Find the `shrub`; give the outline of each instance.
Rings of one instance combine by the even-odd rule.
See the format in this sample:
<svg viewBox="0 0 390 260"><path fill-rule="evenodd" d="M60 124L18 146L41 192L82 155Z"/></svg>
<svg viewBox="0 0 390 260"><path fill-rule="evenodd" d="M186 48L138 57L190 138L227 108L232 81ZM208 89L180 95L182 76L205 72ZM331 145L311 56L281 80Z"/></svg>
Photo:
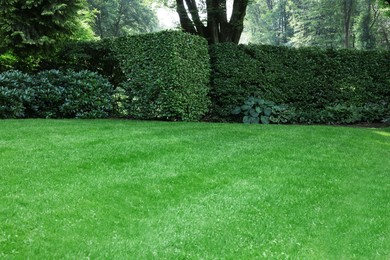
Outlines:
<svg viewBox="0 0 390 260"><path fill-rule="evenodd" d="M31 102L27 105L28 117L49 118L59 118L64 117L60 110L61 105L65 102L65 91L66 81L64 73L57 70L41 71L34 78L34 84L31 86L32 92Z"/></svg>
<svg viewBox="0 0 390 260"><path fill-rule="evenodd" d="M32 117L57 118L100 118L107 117L113 112L114 98L114 93L112 85L103 77L94 72L84 70L77 72L70 70L64 72L56 70L51 70L38 73L35 77L31 77L27 74L16 71L11 71L0 74L0 118L7 118Z"/></svg>
<svg viewBox="0 0 390 260"><path fill-rule="evenodd" d="M292 120L302 123L309 123L356 122L382 118L389 112L390 94L390 52L345 50L323 50L312 48L295 49L284 47L253 45L218 44L210 47L210 53L212 66L211 91L212 106L210 112L212 117L219 121L230 121L235 119L230 116L231 110L236 106L242 104L248 96L260 96L267 100L271 100L278 104L287 104L290 109L295 109L296 118ZM372 109L381 106L388 110ZM375 111L379 113L375 116L370 113Z"/></svg>
<svg viewBox="0 0 390 260"><path fill-rule="evenodd" d="M72 118L104 118L109 116L113 109L113 105L114 101L113 96L114 93L113 88L109 81L95 72L94 72L84 70L79 72L69 71L64 75L64 92L65 102L60 106L60 110L63 117Z"/></svg>
<svg viewBox="0 0 390 260"><path fill-rule="evenodd" d="M8 71L0 74L0 118L19 118L25 116L25 105L30 102L32 94L30 88L33 83L33 79L28 75L19 71Z"/></svg>
<svg viewBox="0 0 390 260"><path fill-rule="evenodd" d="M187 120L191 121L198 120L207 112L209 103L208 94L209 88L208 84L210 70L207 41L203 38L180 32L172 31L118 38L113 45L114 50L126 79L121 85L129 99L127 110L132 117L143 119Z"/></svg>
<svg viewBox="0 0 390 260"><path fill-rule="evenodd" d="M125 79L119 65L119 61L114 54L112 46L114 40L106 38L98 41L86 41L70 42L66 43L56 55L50 60L43 61L41 65L41 69L45 70L58 69L62 70L67 69L76 71L85 70L96 72L105 77L115 86L117 86Z"/></svg>
<svg viewBox="0 0 390 260"><path fill-rule="evenodd" d="M278 123L287 123L291 121L293 114L286 113L287 109L287 106L281 105L276 105L274 102L262 99L261 98L249 97L242 106L237 106L231 113L235 115L244 114L242 119L243 123L248 124L256 124L263 123L261 124Z"/></svg>
<svg viewBox="0 0 390 260"><path fill-rule="evenodd" d="M19 118L24 116L24 111L25 109L23 105L23 101L20 97L20 91L19 91L15 89L10 89L3 87L0 86L0 119L13 118ZM0 80L1 82L1 78L0 76Z"/></svg>

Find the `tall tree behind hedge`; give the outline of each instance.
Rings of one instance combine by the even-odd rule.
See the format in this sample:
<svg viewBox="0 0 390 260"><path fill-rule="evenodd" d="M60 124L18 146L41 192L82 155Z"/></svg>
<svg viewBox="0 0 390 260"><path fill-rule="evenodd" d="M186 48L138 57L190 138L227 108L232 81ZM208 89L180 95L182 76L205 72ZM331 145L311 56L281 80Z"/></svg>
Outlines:
<svg viewBox="0 0 390 260"><path fill-rule="evenodd" d="M180 23L182 30L189 33L198 35L207 39L210 44L216 43L227 42L239 43L244 27L244 19L246 14L246 10L250 0L160 0L161 2L170 3L175 2L174 6L175 6L180 19ZM229 11L231 8L231 15Z"/></svg>
<svg viewBox="0 0 390 260"><path fill-rule="evenodd" d="M0 38L2 39L0 47L5 50L11 50L18 54L35 54L51 50L62 41L73 35L78 31L80 23L78 12L83 8L84 0L0 0Z"/></svg>
<svg viewBox="0 0 390 260"><path fill-rule="evenodd" d="M144 33L153 31L157 26L157 20L156 16L149 6L145 4L142 0L87 0L89 9L95 14L95 22L93 27L95 34L102 38L109 37L116 37L136 33Z"/></svg>

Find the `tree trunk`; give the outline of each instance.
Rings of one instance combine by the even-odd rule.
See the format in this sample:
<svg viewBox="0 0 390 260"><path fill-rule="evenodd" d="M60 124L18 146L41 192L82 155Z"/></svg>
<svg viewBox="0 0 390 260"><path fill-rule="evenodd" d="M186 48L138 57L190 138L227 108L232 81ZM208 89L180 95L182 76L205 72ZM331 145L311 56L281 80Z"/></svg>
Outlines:
<svg viewBox="0 0 390 260"><path fill-rule="evenodd" d="M182 29L186 32L199 35L207 39L210 44L224 42L232 42L238 44L243 30L244 19L249 0L234 0L231 19L228 21L227 12L226 0L206 0L207 23L205 24L202 22L197 0L176 0L176 9L179 16Z"/></svg>
<svg viewBox="0 0 390 260"><path fill-rule="evenodd" d="M343 26L344 28L344 47L346 48L350 48L350 36L351 22L354 4L354 0L343 0L343 6L344 22Z"/></svg>

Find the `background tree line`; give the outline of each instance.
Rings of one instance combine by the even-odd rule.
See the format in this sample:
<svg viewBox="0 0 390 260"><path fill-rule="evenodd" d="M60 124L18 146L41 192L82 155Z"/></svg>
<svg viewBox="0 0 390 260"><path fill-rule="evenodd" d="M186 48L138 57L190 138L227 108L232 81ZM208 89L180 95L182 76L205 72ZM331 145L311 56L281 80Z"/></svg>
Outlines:
<svg viewBox="0 0 390 260"><path fill-rule="evenodd" d="M0 51L5 52L11 51L19 56L24 56L32 54L36 56L45 53L50 53L63 42L71 40L90 40L96 38L114 37L137 33L144 33L153 31L157 29L158 23L155 13L151 7L151 1L143 0L65 0L29 0L25 1L19 0L0 0Z"/></svg>
<svg viewBox="0 0 390 260"><path fill-rule="evenodd" d="M371 49L380 48L390 49L390 0L225 0L161 0L157 1L147 0L34 0L0 0L0 52L13 52L19 56L44 53L50 53L64 41L112 37L138 33L144 33L158 30L157 8L167 6L177 11L180 23L176 26L187 32L199 35L207 39L209 43L230 42L239 43L244 34L247 42L275 45L298 46L317 46L321 47Z"/></svg>
<svg viewBox="0 0 390 260"><path fill-rule="evenodd" d="M389 13L390 1L386 0L275 0L255 0L252 5L248 7L248 12L246 22L246 36L248 41L255 43L292 46L296 47L307 46L315 46L327 48L331 47L336 48L356 48L361 49L390 48L390 22Z"/></svg>

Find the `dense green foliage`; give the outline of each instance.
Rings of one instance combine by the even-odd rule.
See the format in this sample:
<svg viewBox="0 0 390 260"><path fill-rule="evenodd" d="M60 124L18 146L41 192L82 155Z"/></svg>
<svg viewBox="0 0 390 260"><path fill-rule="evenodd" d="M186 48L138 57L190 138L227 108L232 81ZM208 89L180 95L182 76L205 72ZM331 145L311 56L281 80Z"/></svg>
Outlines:
<svg viewBox="0 0 390 260"><path fill-rule="evenodd" d="M47 0L31 1L11 0L7 1L3 0L0 3L0 37L2 40L0 43L0 50L13 51L24 56L43 52L51 50L65 39L73 36L82 27L80 23L79 12L83 7L84 0L76 0L64 1L60 0L52 1Z"/></svg>
<svg viewBox="0 0 390 260"><path fill-rule="evenodd" d="M75 71L86 70L93 71L108 78L117 90L116 98L122 101L116 104L121 107L121 115L136 118L148 119L189 120L198 120L208 111L209 101L208 97L210 68L207 43L203 38L179 32L170 31L144 35L128 36L115 39L105 39L97 41L73 42L64 45L60 51L50 59L42 60L39 67L45 70L56 69L65 70L70 69ZM3 56L3 65L5 69L12 67L12 60L7 56ZM72 117L62 112L62 116ZM53 90L53 94L57 92Z"/></svg>
<svg viewBox="0 0 390 260"><path fill-rule="evenodd" d="M95 34L101 38L122 36L137 33L143 33L153 31L157 26L156 17L150 6L148 6L141 0L113 0L109 1L93 0L87 0L89 10L95 14L93 28Z"/></svg>
<svg viewBox="0 0 390 260"><path fill-rule="evenodd" d="M0 74L0 118L20 118L29 117L52 118L102 118L107 117L112 113L114 102L113 95L114 93L112 85L104 78L96 73L84 70L76 72L70 70L63 72L55 70L41 72L34 76L29 75L18 71L10 71Z"/></svg>
<svg viewBox="0 0 390 260"><path fill-rule="evenodd" d="M0 224L0 258L11 259L229 259L388 259L390 255L390 220L388 216L390 205L390 148L390 128L378 129L313 126L292 126L225 124L174 122L147 122L124 120L0 120Z"/></svg>
<svg viewBox="0 0 390 260"><path fill-rule="evenodd" d="M152 34L139 35L130 37L122 37L115 40L113 47L120 64L121 69L127 80L121 84L129 98L128 107L129 115L136 118L151 119L188 120L198 120L207 112L209 101L207 96L209 89L208 85L210 69L207 43L203 38L180 32L171 31Z"/></svg>
<svg viewBox="0 0 390 260"><path fill-rule="evenodd" d="M88 70L96 72L110 80L113 85L118 86L125 78L120 67L119 61L113 51L112 45L114 41L113 39L105 38L106 39L91 41L74 41L66 43L56 55L52 59L46 60L41 65L41 69L69 69L77 71L80 70Z"/></svg>
<svg viewBox="0 0 390 260"><path fill-rule="evenodd" d="M115 88L115 109L121 116L140 119L181 120L199 120L206 114L206 120L229 121L240 121L237 116L232 115L233 108L238 106L242 108L249 97L261 97L272 102L273 115L266 115L256 111L254 118L248 119L248 115L257 108L242 109L236 113L243 113L246 122L260 122L262 116L272 123L352 123L381 121L390 115L390 73L390 52L303 48L299 49L273 46L221 44L211 46L208 53L206 41L199 37L179 32L167 32L83 42L71 42L63 46L60 52L50 60L41 60L41 69L59 69L63 71L70 69L76 71L91 70L108 78L114 87L102 88L108 90L107 96L112 96ZM37 105L25 106L28 117L106 117L106 114L88 115L61 112L49 107L59 108L58 103L63 103L61 94L66 92L61 82L53 86L45 82L42 88L32 87L38 97L25 102L37 102ZM14 107L13 112L1 117L20 117L20 99L13 89L3 89L3 100L15 97L8 107ZM19 60L11 53L5 53L0 58L0 68L5 69L20 66ZM35 62L26 60L26 67L35 68ZM84 101L91 107L94 101L86 96ZM42 77L38 82L44 82L47 75L40 73L36 78ZM46 92L51 92L44 104L42 95ZM97 88L92 91L97 95L101 89ZM212 74L210 78L210 57L212 65ZM3 111L10 110L4 105ZM209 111L210 96L212 103ZM259 110L263 104L257 104ZM212 89L208 88L211 80Z"/></svg>
<svg viewBox="0 0 390 260"><path fill-rule="evenodd" d="M7 52L0 55L0 72L1 72L14 69L15 65L17 62L17 57L11 52Z"/></svg>
<svg viewBox="0 0 390 260"><path fill-rule="evenodd" d="M8 71L0 74L0 118L20 118L25 116L25 108L24 104L30 101L30 93L29 88L34 84L32 79L29 75L16 71Z"/></svg>
<svg viewBox="0 0 390 260"><path fill-rule="evenodd" d="M248 7L248 13L245 25L245 39L249 42L254 43L300 47L305 46L315 46L323 48L346 48L369 49L381 48L382 49L390 49L389 33L390 27L390 19L386 16L387 10L390 5L387 0L307 0L303 1L299 0L254 0Z"/></svg>
<svg viewBox="0 0 390 260"><path fill-rule="evenodd" d="M242 122L246 124L256 124L260 123L264 124L275 123L284 123L291 122L292 117L289 117L289 113L285 111L289 111L286 106L282 106L278 105L271 101L265 100L261 98L249 97L244 104L235 108L232 112L232 114L237 115L243 114Z"/></svg>
<svg viewBox="0 0 390 260"><path fill-rule="evenodd" d="M228 118L234 106L243 105L248 96L260 96L280 104L286 104L297 113L293 121L308 123L350 123L362 121L376 121L384 118L390 111L390 52L374 52L324 50L306 48L296 49L281 47L250 45L219 44L212 46L210 51L212 62L212 85L211 94L213 106L211 113L218 118ZM339 117L343 113L349 117Z"/></svg>

